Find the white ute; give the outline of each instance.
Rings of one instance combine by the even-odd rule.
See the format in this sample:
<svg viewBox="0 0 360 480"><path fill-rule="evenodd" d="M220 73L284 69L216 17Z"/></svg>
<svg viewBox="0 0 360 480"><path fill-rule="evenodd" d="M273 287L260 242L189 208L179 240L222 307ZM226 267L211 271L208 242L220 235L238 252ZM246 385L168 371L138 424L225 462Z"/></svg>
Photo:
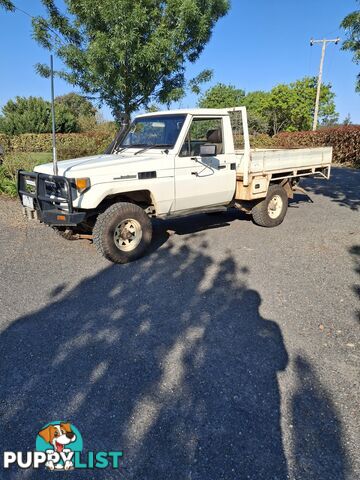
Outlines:
<svg viewBox="0 0 360 480"><path fill-rule="evenodd" d="M250 145L246 107L226 109L199 109L177 110L139 115L126 131L118 135L105 154L58 162L58 172L55 176L52 163L38 166L31 172L18 171L18 190L25 214L55 228L64 236L72 237L83 234L91 235L98 251L108 259L116 263L125 263L140 257L151 243L152 233L151 217L162 218L238 208L252 215L255 224L272 228L282 223L287 211L288 199L292 197L300 178L306 176L320 176L329 179L332 157L332 148L291 149L252 149Z"/></svg>

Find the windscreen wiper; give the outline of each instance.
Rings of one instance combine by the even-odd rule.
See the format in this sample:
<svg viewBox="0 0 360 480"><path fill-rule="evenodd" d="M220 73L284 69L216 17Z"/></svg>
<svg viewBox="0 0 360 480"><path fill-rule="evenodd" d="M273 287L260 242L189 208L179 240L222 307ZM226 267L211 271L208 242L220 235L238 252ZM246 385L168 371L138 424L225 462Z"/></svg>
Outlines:
<svg viewBox="0 0 360 480"><path fill-rule="evenodd" d="M126 146L119 149L120 150L115 150L114 153L117 154L121 153L126 150L130 148L130 146Z"/></svg>
<svg viewBox="0 0 360 480"><path fill-rule="evenodd" d="M153 145L149 145L145 147L134 153L134 155L137 155L146 151L152 148L172 148L172 145L166 144L155 144Z"/></svg>
<svg viewBox="0 0 360 480"><path fill-rule="evenodd" d="M119 154L117 153L121 153L126 150L130 148L134 148L145 147L145 144L133 144L125 146L124 146L119 149L120 150L115 150L114 153Z"/></svg>

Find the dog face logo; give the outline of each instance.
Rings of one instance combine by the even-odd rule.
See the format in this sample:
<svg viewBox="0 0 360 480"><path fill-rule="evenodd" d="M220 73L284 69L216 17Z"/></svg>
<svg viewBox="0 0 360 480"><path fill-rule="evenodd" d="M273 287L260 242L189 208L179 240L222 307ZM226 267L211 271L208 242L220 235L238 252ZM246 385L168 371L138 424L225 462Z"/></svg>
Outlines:
<svg viewBox="0 0 360 480"><path fill-rule="evenodd" d="M68 422L58 422L52 422L43 427L38 433L36 444L36 450L46 452L48 460L44 465L50 470L70 470L74 469L74 461L73 456L75 451L82 451L82 439L79 431L72 425Z"/></svg>
<svg viewBox="0 0 360 480"><path fill-rule="evenodd" d="M45 428L39 432L39 436L41 436L46 442L51 444L56 452L62 452L65 446L72 442L76 441L76 435L72 432L70 423L61 423L57 425L50 425Z"/></svg>

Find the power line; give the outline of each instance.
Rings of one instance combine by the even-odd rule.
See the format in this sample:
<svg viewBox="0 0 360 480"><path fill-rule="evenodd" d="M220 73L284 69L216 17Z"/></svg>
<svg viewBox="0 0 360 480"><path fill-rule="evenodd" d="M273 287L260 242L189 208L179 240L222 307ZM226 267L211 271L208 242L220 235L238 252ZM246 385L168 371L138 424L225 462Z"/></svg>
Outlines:
<svg viewBox="0 0 360 480"><path fill-rule="evenodd" d="M13 3L12 4L14 8L14 9L22 13L27 16L33 20L35 20L37 17L34 16L28 12L18 7ZM55 35L62 44L65 45L64 41L63 40L56 31L55 31L50 27L49 26L44 24L43 26L50 32Z"/></svg>
<svg viewBox="0 0 360 480"><path fill-rule="evenodd" d="M318 40L310 39L310 46L313 46L315 44L322 44L322 52L319 71L316 100L313 127L313 131L317 130L320 98L322 81L323 69L324 62L327 44L332 43L339 44L340 38L334 39L326 39Z"/></svg>

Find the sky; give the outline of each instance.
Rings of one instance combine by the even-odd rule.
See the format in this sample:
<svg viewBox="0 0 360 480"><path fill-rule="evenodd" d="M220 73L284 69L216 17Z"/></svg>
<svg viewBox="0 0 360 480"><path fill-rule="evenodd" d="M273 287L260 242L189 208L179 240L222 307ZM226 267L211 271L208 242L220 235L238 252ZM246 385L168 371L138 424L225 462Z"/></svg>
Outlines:
<svg viewBox="0 0 360 480"><path fill-rule="evenodd" d="M349 13L359 8L359 4L354 0L233 0L229 14L217 23L210 41L198 61L194 64L187 65L187 78L192 78L204 69L212 69L215 73L213 79L206 88L218 82L233 85L246 91L268 90L279 83L288 83L306 76L318 74L321 51L321 45L310 47L310 38L318 39L339 37L344 39L344 32L339 26L343 18ZM40 96L50 99L50 82L35 74L34 64L49 62L49 52L41 48L31 37L31 19L21 12L11 13L0 10L0 107L16 96ZM326 53L323 81L332 83L336 98L336 105L342 121L349 113L353 123L360 123L360 94L355 92L356 75L360 72L360 66L353 63L351 54L341 50L341 45L329 44ZM14 0L15 5L33 15L38 15L44 12L40 0ZM56 79L55 89L56 96L72 91L81 92L60 79ZM173 106L184 108L196 106L197 97L189 95L179 103ZM106 120L111 118L110 110L106 106L101 109ZM60 60L55 58L55 69L61 66ZM65 6L63 0L57 0L59 7Z"/></svg>

